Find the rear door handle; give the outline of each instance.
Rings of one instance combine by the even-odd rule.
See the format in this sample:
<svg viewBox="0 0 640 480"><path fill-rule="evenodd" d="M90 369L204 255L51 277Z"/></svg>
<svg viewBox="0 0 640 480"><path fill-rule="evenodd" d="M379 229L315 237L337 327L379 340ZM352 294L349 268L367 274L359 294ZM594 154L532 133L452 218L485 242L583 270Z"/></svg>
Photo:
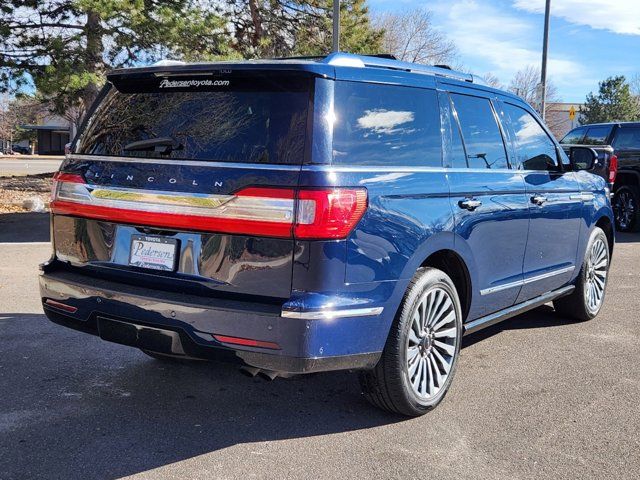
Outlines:
<svg viewBox="0 0 640 480"><path fill-rule="evenodd" d="M543 205L546 201L547 203L547 197L542 195L535 195L531 197L531 202L537 205Z"/></svg>
<svg viewBox="0 0 640 480"><path fill-rule="evenodd" d="M482 202L479 200L468 198L465 199L458 202L458 206L462 209L467 209L465 210L473 211L482 205Z"/></svg>

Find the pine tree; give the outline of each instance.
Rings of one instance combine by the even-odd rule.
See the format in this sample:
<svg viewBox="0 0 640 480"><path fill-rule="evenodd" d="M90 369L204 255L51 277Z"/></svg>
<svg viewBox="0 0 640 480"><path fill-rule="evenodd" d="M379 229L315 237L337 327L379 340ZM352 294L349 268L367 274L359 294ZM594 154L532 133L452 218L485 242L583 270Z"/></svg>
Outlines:
<svg viewBox="0 0 640 480"><path fill-rule="evenodd" d="M617 76L615 77L610 77L599 83L599 91L596 96L592 92L587 95L586 102L580 109L580 113L581 123L586 124L616 121L632 121L640 119L640 107L631 93L629 85L624 76Z"/></svg>
<svg viewBox="0 0 640 480"><path fill-rule="evenodd" d="M55 111L62 113L71 109L84 111L94 100L104 79L104 74L109 69L146 63L162 57L179 58L208 57L225 53L224 23L212 4L207 4L197 0L0 0L0 90L7 91L31 90L35 87L40 95L53 101Z"/></svg>
<svg viewBox="0 0 640 480"><path fill-rule="evenodd" d="M225 16L230 24L229 32L233 39L233 49L243 58L267 58L297 55L326 55L331 51L333 0L227 0ZM380 51L383 32L371 26L368 9L364 0L342 0L341 5L341 50L356 53L376 53Z"/></svg>

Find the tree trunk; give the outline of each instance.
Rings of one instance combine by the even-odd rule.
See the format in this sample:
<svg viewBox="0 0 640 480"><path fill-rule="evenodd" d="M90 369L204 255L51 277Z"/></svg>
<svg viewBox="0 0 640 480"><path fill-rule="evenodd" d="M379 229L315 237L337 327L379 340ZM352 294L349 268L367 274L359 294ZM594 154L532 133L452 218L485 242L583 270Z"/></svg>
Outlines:
<svg viewBox="0 0 640 480"><path fill-rule="evenodd" d="M104 67L102 56L103 49L101 20L99 14L90 10L87 14L87 21L85 27L86 46L85 55L85 70L97 79L103 73ZM82 96L83 106L85 111L89 109L99 92L99 85L93 80L83 89Z"/></svg>
<svg viewBox="0 0 640 480"><path fill-rule="evenodd" d="M250 13L254 29L253 37L252 42L254 48L258 49L260 45L263 33L262 25L262 21L259 10L258 0L248 0L249 5Z"/></svg>

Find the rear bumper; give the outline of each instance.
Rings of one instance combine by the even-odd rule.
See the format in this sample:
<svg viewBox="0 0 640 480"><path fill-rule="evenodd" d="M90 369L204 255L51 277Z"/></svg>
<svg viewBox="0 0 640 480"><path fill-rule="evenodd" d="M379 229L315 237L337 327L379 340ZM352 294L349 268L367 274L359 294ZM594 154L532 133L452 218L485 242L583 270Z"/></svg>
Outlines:
<svg viewBox="0 0 640 480"><path fill-rule="evenodd" d="M364 331L376 336L371 328L386 329L380 316L376 314L343 318L304 318L282 315L282 305L255 303L174 293L121 284L91 277L68 271L45 268L40 277L40 291L45 313L51 321L78 330L99 336L105 340L162 353L245 364L258 368L293 374L332 370L373 368L380 356L380 351L369 351L361 338ZM217 340L213 335L243 339L253 339L276 345L271 348L229 345ZM72 312L63 310L53 302L59 302L76 310Z"/></svg>

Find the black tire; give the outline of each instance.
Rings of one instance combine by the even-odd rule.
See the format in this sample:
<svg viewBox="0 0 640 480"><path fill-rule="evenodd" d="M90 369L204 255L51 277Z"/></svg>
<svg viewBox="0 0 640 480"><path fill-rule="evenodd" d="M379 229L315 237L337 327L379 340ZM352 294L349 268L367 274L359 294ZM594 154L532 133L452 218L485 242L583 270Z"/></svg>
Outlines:
<svg viewBox="0 0 640 480"><path fill-rule="evenodd" d="M144 353L153 359L158 360L164 362L176 364L185 363L190 363L196 361L207 361L204 360L186 356L182 356L166 354L155 352L149 350L143 349L139 349Z"/></svg>
<svg viewBox="0 0 640 480"><path fill-rule="evenodd" d="M613 206L615 214L616 227L619 232L636 232L640 231L640 187L635 185L623 185L616 190L613 201Z"/></svg>
<svg viewBox="0 0 640 480"><path fill-rule="evenodd" d="M553 302L555 310L562 315L576 320L583 321L589 320L597 316L604 302L608 277L608 271L610 263L610 252L609 243L606 235L602 229L595 227L590 236L583 261L581 265L581 269L577 278L574 291L568 296L557 299ZM606 261L604 284L601 298L596 307L590 307L588 291L589 287L589 277L594 275L593 270L590 265L590 257L594 248L594 244L599 241L604 241Z"/></svg>
<svg viewBox="0 0 640 480"><path fill-rule="evenodd" d="M421 268L416 273L409 285L392 326L381 358L374 369L360 372L360 381L363 393L366 399L375 406L388 411L408 416L421 416L441 402L448 390L454 376L460 349L462 334L462 318L460 301L455 287L451 279L442 271L432 268ZM437 348L433 342L442 339L443 329L434 329L426 347L420 342L419 346L409 347L410 330L416 325L414 316L423 299L431 295L442 295L442 290L447 294L451 305L445 310L447 318L453 313L455 318L444 324L447 331L455 332L455 340L447 339L455 344L447 346L451 349L451 355L443 354L439 358L445 358L450 362L448 372L443 368L432 366L437 365L445 366L442 361L429 364L429 356L433 357L434 353L426 353ZM446 376L437 392L430 399L420 398L411 385L408 361L409 349L419 348L421 353L413 357L419 360L427 355L424 375L436 380L434 368L438 368L438 378L443 372ZM440 305L445 306L444 300ZM445 312L440 317L444 318Z"/></svg>

